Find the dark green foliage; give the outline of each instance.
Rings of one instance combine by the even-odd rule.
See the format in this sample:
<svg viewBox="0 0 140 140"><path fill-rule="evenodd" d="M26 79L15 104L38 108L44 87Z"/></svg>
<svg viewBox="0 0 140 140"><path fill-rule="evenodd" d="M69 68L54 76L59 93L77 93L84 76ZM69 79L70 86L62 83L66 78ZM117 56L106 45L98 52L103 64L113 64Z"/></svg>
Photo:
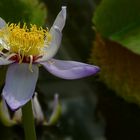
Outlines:
<svg viewBox="0 0 140 140"><path fill-rule="evenodd" d="M44 25L44 23L46 16L46 10L44 6L42 5L44 4L39 4L37 0L1 0L0 3L0 16L4 19L5 19L6 22L24 22L36 24L42 26L40 25Z"/></svg>
<svg viewBox="0 0 140 140"><path fill-rule="evenodd" d="M140 1L138 0L129 1L127 0L103 0L100 5L97 9L93 20L96 26L98 32L100 32L103 37L109 38L114 41L118 42L124 46L135 53L140 54L140 30L140 26L139 28L140 22L140 11L139 13L140 5Z"/></svg>
<svg viewBox="0 0 140 140"><path fill-rule="evenodd" d="M139 10L140 8L140 1L138 0L133 0L133 3L132 1L124 0L103 0L100 4L100 5L97 9L95 13L94 19L94 23L95 23L98 30L99 31L100 31L102 35L108 37L115 33L119 32L119 31L127 28L134 25L140 25L137 23L140 23L140 14Z"/></svg>

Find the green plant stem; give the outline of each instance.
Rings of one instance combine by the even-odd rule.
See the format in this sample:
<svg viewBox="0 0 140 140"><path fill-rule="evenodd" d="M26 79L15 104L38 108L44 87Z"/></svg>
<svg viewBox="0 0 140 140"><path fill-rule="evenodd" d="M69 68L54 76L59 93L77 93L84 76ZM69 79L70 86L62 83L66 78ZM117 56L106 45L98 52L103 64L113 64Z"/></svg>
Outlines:
<svg viewBox="0 0 140 140"><path fill-rule="evenodd" d="M25 104L22 108L22 117L24 129L25 135L25 140L37 140L36 137L35 126L34 122L34 118L32 109L32 105L31 100L29 102Z"/></svg>

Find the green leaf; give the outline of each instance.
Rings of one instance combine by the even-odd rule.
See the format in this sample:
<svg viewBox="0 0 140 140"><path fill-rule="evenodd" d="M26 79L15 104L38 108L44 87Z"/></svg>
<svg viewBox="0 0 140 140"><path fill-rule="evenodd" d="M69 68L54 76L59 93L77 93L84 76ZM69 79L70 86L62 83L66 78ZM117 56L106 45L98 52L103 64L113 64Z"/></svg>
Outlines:
<svg viewBox="0 0 140 140"><path fill-rule="evenodd" d="M110 39L111 39L118 42L122 45L127 48L133 52L137 54L140 54L140 27L133 27L133 29L127 29L115 34L110 37Z"/></svg>
<svg viewBox="0 0 140 140"><path fill-rule="evenodd" d="M44 25L46 17L46 8L44 4L39 2L39 0L1 0L0 3L0 17L1 17L7 22L15 22L13 23L25 22L29 24L32 23L32 24L36 24L40 26Z"/></svg>
<svg viewBox="0 0 140 140"><path fill-rule="evenodd" d="M93 20L96 26L98 32L99 31L104 37L114 40L112 41L116 41L135 53L140 54L140 25L140 11L139 13L140 7L140 1L138 0L128 1L130 0L102 0L102 1L96 11Z"/></svg>

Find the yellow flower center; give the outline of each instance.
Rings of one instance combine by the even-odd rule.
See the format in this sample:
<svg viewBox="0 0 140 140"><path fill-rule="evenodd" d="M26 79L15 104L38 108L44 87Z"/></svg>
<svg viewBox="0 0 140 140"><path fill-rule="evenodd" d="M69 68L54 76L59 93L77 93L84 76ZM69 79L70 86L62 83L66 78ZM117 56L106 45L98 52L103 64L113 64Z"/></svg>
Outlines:
<svg viewBox="0 0 140 140"><path fill-rule="evenodd" d="M7 44L8 44L10 53L15 53L20 55L18 56L25 57L34 56L38 56L43 54L43 48L48 46L47 45L50 43L51 39L51 36L48 30L43 29L42 27L39 28L38 29L36 25L30 25L30 28L27 28L27 26L25 23L21 28L20 24L15 24L11 23L13 24L8 24L1 32L3 37Z"/></svg>

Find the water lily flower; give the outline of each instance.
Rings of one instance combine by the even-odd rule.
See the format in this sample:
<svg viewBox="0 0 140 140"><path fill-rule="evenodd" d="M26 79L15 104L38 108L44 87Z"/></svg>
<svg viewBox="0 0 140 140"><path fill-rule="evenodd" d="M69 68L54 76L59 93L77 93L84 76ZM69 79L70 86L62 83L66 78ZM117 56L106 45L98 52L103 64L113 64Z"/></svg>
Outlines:
<svg viewBox="0 0 140 140"><path fill-rule="evenodd" d="M76 79L84 77L95 74L99 71L99 67L79 62L71 61L58 60L53 58L58 50L60 46L62 35L62 30L65 24L66 16L66 8L67 7L63 6L60 12L57 16L50 30L41 28L39 28L35 25L30 25L29 29L25 23L22 27L20 24L13 24L15 23L8 24L2 19L0 19L0 65L9 65L7 70L5 83L4 87L2 91L2 95L6 102L12 110L16 110L28 102L32 97L34 93L39 72L39 65L42 65L48 71L52 74L58 77L65 79Z"/></svg>

